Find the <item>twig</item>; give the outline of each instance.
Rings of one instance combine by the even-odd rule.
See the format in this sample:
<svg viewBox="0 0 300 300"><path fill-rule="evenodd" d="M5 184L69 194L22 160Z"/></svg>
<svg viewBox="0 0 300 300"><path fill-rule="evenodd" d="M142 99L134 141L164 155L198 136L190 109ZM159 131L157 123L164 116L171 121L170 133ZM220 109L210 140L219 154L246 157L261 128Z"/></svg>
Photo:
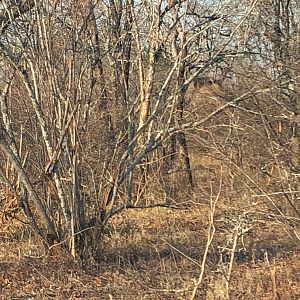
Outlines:
<svg viewBox="0 0 300 300"><path fill-rule="evenodd" d="M198 263L198 262L182 252L178 249L169 243L164 239L161 240L167 244L167 245L180 254L195 264L200 267L202 266Z"/></svg>
<svg viewBox="0 0 300 300"><path fill-rule="evenodd" d="M200 286L202 282L204 274L206 263L208 256L209 249L214 237L215 232L214 217L215 213L216 205L219 199L221 193L222 183L222 176L220 179L219 190L216 198L214 202L211 197L211 202L210 217L209 215L210 220L207 232L207 240L205 249L200 269L200 271L197 282L196 282L190 298L190 300L194 300L198 289ZM222 172L222 167L221 170Z"/></svg>

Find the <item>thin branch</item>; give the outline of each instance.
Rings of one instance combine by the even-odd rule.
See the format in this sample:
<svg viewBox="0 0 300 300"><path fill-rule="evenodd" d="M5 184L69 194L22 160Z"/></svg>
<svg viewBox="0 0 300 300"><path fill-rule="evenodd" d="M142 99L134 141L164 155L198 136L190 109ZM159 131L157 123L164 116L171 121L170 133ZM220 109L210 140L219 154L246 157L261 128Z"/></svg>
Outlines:
<svg viewBox="0 0 300 300"><path fill-rule="evenodd" d="M0 24L1 32L3 33L13 21L22 15L29 11L33 9L37 1L33 0L22 0L21 2L16 5L14 5L3 10L0 14Z"/></svg>
<svg viewBox="0 0 300 300"><path fill-rule="evenodd" d="M150 209L158 207L161 207L173 209L185 209L182 207L173 205L167 202L164 202L155 204L147 205L135 205L131 203L126 203L114 208L113 208L107 213L103 222L104 225L107 224L108 220L113 216L117 214L126 209Z"/></svg>

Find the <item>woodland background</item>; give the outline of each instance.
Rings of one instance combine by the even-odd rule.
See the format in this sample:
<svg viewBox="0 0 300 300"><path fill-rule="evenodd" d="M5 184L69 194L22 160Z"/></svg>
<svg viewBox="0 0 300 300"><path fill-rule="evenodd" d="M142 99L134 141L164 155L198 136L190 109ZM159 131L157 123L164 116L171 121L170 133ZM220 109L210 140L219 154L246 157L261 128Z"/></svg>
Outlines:
<svg viewBox="0 0 300 300"><path fill-rule="evenodd" d="M299 0L205 0L142 1L124 0L83 1L69 0L0 0L0 106L0 290L5 299L299 299L300 176L300 45Z"/></svg>

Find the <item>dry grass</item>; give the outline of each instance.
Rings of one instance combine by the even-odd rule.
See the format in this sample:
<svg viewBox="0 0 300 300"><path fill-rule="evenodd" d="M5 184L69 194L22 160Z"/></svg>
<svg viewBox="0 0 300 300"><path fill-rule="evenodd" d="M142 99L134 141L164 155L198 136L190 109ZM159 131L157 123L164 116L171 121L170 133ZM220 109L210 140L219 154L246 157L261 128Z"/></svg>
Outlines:
<svg viewBox="0 0 300 300"><path fill-rule="evenodd" d="M199 183L192 196L182 188L182 203L189 208L183 209L155 208L144 210L127 210L114 217L108 225L102 238L100 255L98 264L91 259L83 262L75 261L56 246L50 252L46 251L28 229L10 221L2 222L0 237L0 299L147 299L151 300L168 299L190 299L196 282L199 276L201 263L205 253L211 203L217 199L214 221L215 234L207 254L203 280L199 286L195 299L213 300L234 299L271 299L300 299L300 264L299 241L293 231L300 231L296 218L285 218L276 216L270 209L270 204L253 192L246 183L228 169L227 165L211 151L200 155L203 150L195 147L191 156L195 178ZM252 174L258 184L264 185L264 178L257 174ZM282 198L278 197L278 202L283 208ZM14 207L13 203L7 210L11 211Z"/></svg>
<svg viewBox="0 0 300 300"><path fill-rule="evenodd" d="M35 242L35 238L29 238L29 233L22 234L15 232L10 235L6 233L1 234L0 271L1 299L189 299L197 277L206 242L207 218L208 210L206 205L195 205L187 210L155 209L147 210L127 211L115 217L109 225L103 238L100 264L88 260L83 264L75 262L59 250L44 255L44 249L40 249ZM252 228L239 241L236 250L229 290L229 299L300 299L299 277L300 273L300 256L297 246L289 236L283 232L282 227L274 222L252 219ZM204 279L199 289L196 299L225 299L226 291L226 283L225 276L228 265L228 256L230 252L225 248L230 246L231 222L224 221L224 217L234 221L236 212L228 210L225 215L223 210L218 209L215 217L216 235L209 252Z"/></svg>

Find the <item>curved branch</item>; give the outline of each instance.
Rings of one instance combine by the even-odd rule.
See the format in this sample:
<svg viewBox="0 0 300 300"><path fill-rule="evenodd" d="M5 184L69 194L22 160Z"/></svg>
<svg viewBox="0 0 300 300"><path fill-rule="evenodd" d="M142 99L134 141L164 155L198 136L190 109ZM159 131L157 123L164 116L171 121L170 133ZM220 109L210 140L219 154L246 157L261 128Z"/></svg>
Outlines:
<svg viewBox="0 0 300 300"><path fill-rule="evenodd" d="M0 24L1 32L3 33L13 21L19 17L32 9L35 5L36 1L32 0L22 0L21 2L16 5L6 8L0 13Z"/></svg>

